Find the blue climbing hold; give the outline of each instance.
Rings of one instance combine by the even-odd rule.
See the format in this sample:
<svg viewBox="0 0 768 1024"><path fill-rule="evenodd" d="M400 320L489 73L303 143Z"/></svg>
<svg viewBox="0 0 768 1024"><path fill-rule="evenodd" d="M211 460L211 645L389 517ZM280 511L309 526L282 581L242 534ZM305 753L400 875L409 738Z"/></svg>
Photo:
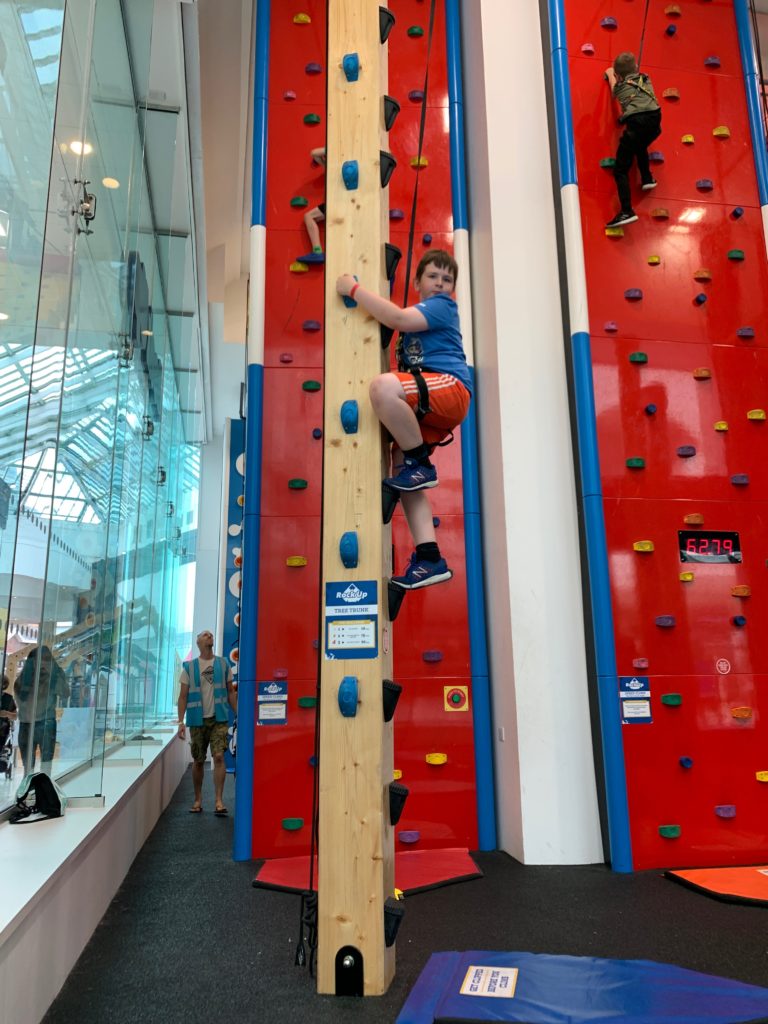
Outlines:
<svg viewBox="0 0 768 1024"><path fill-rule="evenodd" d="M698 305L703 305L707 300L707 295L704 293L698 293L694 299L694 303Z"/></svg>
<svg viewBox="0 0 768 1024"><path fill-rule="evenodd" d="M356 308L358 304L355 300L348 295L342 296L344 306L350 309ZM353 276L356 282L358 279L356 275Z"/></svg>
<svg viewBox="0 0 768 1024"><path fill-rule="evenodd" d="M443 653L439 650L425 650L422 655L423 659L426 663L437 663L443 660Z"/></svg>
<svg viewBox="0 0 768 1024"><path fill-rule="evenodd" d="M712 191L714 187L713 181L707 178L703 178L696 181L696 188L702 191Z"/></svg>
<svg viewBox="0 0 768 1024"><path fill-rule="evenodd" d="M650 416L654 415L657 411L657 406L653 403L648 403L645 408L645 413Z"/></svg>
<svg viewBox="0 0 768 1024"><path fill-rule="evenodd" d="M618 28L618 24L617 20L613 17L606 17L601 20L600 24L602 28L609 30L614 30Z"/></svg>
<svg viewBox="0 0 768 1024"><path fill-rule="evenodd" d="M359 408L356 400L345 400L341 406L340 415L341 422L343 429L346 434L353 434L357 433L359 426Z"/></svg>
<svg viewBox="0 0 768 1024"><path fill-rule="evenodd" d="M360 67L359 55L355 52L352 53L345 54L342 61L342 66L344 74L348 82L358 82Z"/></svg>
<svg viewBox="0 0 768 1024"><path fill-rule="evenodd" d="M681 767L685 769L689 769L693 766L694 762L692 758L688 756L681 756L679 759L679 763Z"/></svg>
<svg viewBox="0 0 768 1024"><path fill-rule="evenodd" d="M347 190L357 190L359 183L359 168L357 160L351 160L343 162L342 169L342 176L343 182Z"/></svg>
<svg viewBox="0 0 768 1024"><path fill-rule="evenodd" d="M732 210L731 216L735 219L740 219L744 213L744 209L741 207L737 207Z"/></svg>
<svg viewBox="0 0 768 1024"><path fill-rule="evenodd" d="M732 618L733 625L737 627L742 628L747 624L747 620L745 616L741 615L737 615Z"/></svg>
<svg viewBox="0 0 768 1024"><path fill-rule="evenodd" d="M642 289L636 288L632 288L625 290L624 295L625 299L629 301L638 301L642 299L643 295Z"/></svg>
<svg viewBox="0 0 768 1024"><path fill-rule="evenodd" d="M649 162L654 163L665 163L665 158L663 151L649 151L648 156Z"/></svg>
<svg viewBox="0 0 768 1024"><path fill-rule="evenodd" d="M323 433L321 428L314 428L312 432L313 438L317 440L322 438Z"/></svg>
<svg viewBox="0 0 768 1024"><path fill-rule="evenodd" d="M423 90L411 90L408 94L408 99L412 102L422 102L424 98L424 94Z"/></svg>
<svg viewBox="0 0 768 1024"><path fill-rule="evenodd" d="M705 58L704 63L706 67L718 68L722 65L719 57L715 55L710 55Z"/></svg>
<svg viewBox="0 0 768 1024"><path fill-rule="evenodd" d="M673 24L669 24L665 30L665 34L670 37L675 35L677 30L677 26Z"/></svg>
<svg viewBox="0 0 768 1024"><path fill-rule="evenodd" d="M660 615L655 618L655 624L661 628L674 628L676 621L674 615Z"/></svg>
<svg viewBox="0 0 768 1024"><path fill-rule="evenodd" d="M750 339L755 337L755 329L750 326L745 326L737 329L737 337Z"/></svg>
<svg viewBox="0 0 768 1024"><path fill-rule="evenodd" d="M690 458L696 456L696 448L691 445L685 445L677 448L677 453L678 457L683 458Z"/></svg>
<svg viewBox="0 0 768 1024"><path fill-rule="evenodd" d="M435 528L439 528L440 524L441 521L439 517L435 516L434 516L432 521L433 523L433 527Z"/></svg>
<svg viewBox="0 0 768 1024"><path fill-rule="evenodd" d="M749 475L744 473L739 474L735 474L731 476L731 481L732 485L737 486L747 486L749 483Z"/></svg>
<svg viewBox="0 0 768 1024"><path fill-rule="evenodd" d="M340 685L338 693L338 701L341 714L345 717L356 717L358 702L358 681L357 677L351 676L344 676Z"/></svg>
<svg viewBox="0 0 768 1024"><path fill-rule="evenodd" d="M359 554L358 537L356 531L347 531L342 535L339 545L339 551L342 562L345 568L356 568L359 560Z"/></svg>
<svg viewBox="0 0 768 1024"><path fill-rule="evenodd" d="M398 208L392 208L389 212L389 219L393 221L399 221L405 219L405 214L403 210Z"/></svg>
<svg viewBox="0 0 768 1024"><path fill-rule="evenodd" d="M432 235L426 232L423 236L422 241L425 246L430 246L432 242Z"/></svg>

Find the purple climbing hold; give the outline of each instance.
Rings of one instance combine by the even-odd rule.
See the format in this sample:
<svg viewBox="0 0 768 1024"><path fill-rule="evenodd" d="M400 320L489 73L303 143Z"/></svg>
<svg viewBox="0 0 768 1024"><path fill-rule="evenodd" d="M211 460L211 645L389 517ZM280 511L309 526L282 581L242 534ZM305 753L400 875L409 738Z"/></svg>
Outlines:
<svg viewBox="0 0 768 1024"><path fill-rule="evenodd" d="M317 440L322 438L323 433L321 428L314 428L312 432L313 438Z"/></svg>
<svg viewBox="0 0 768 1024"><path fill-rule="evenodd" d="M748 486L749 482L749 475L744 473L739 474L735 474L731 476L731 481L732 485L737 486Z"/></svg>
<svg viewBox="0 0 768 1024"><path fill-rule="evenodd" d="M616 30L618 27L618 23L616 19L612 17L606 17L601 20L600 24L602 28L609 30Z"/></svg>
<svg viewBox="0 0 768 1024"><path fill-rule="evenodd" d="M581 45L581 51L584 55L589 56L593 56L595 53L595 47L593 43L588 42Z"/></svg>
<svg viewBox="0 0 768 1024"><path fill-rule="evenodd" d="M736 815L736 806L731 804L724 805L716 805L714 809L716 815L721 818L728 819L734 818Z"/></svg>
<svg viewBox="0 0 768 1024"><path fill-rule="evenodd" d="M306 332L317 332L321 330L321 323L316 320L305 320L302 325L302 329Z"/></svg>
<svg viewBox="0 0 768 1024"><path fill-rule="evenodd" d="M420 832L416 830L412 830L408 831L400 831L398 834L398 838L401 842L410 844L418 842L420 838Z"/></svg>
<svg viewBox="0 0 768 1024"><path fill-rule="evenodd" d="M273 671L272 676L274 680L284 680L288 678L288 669L284 668L274 668Z"/></svg>
<svg viewBox="0 0 768 1024"><path fill-rule="evenodd" d="M394 208L389 210L389 219L393 221L400 221L405 219L405 214L403 210L396 208Z"/></svg>
<svg viewBox="0 0 768 1024"><path fill-rule="evenodd" d="M718 68L722 65L719 57L715 55L710 55L705 58L704 63L705 67Z"/></svg>
<svg viewBox="0 0 768 1024"><path fill-rule="evenodd" d="M714 187L713 181L707 178L703 178L696 181L696 188L701 191L712 191Z"/></svg>
<svg viewBox="0 0 768 1024"><path fill-rule="evenodd" d="M755 329L750 326L745 326L737 329L737 337L748 339L755 338Z"/></svg>
<svg viewBox="0 0 768 1024"><path fill-rule="evenodd" d="M281 353L280 358L280 363L288 364L293 362L293 355L290 353L284 352L286 353Z"/></svg>
<svg viewBox="0 0 768 1024"><path fill-rule="evenodd" d="M283 99L286 101L292 101L296 100L296 92L292 90L288 90L283 93Z"/></svg>
<svg viewBox="0 0 768 1024"><path fill-rule="evenodd" d="M649 162L654 163L664 163L665 159L664 155L662 151L649 151L648 156Z"/></svg>
<svg viewBox="0 0 768 1024"><path fill-rule="evenodd" d="M647 669L649 666L649 659L645 658L637 658L633 659L632 666L636 669Z"/></svg>
<svg viewBox="0 0 768 1024"><path fill-rule="evenodd" d="M408 94L408 99L412 102L422 102L424 98L424 94L423 90L411 90Z"/></svg>
<svg viewBox="0 0 768 1024"><path fill-rule="evenodd" d="M632 288L625 290L624 295L625 299L629 301L638 301L643 298L643 294L642 289L636 288Z"/></svg>
<svg viewBox="0 0 768 1024"><path fill-rule="evenodd" d="M426 246L431 245L432 241L432 235L428 233L425 233L422 239L422 243Z"/></svg>
<svg viewBox="0 0 768 1024"><path fill-rule="evenodd" d="M685 445L677 448L677 453L678 457L683 458L690 458L696 455L696 448L691 445Z"/></svg>
<svg viewBox="0 0 768 1024"><path fill-rule="evenodd" d="M618 330L618 326L617 322L613 321L607 321L604 325L604 331L607 333L616 333Z"/></svg>
<svg viewBox="0 0 768 1024"><path fill-rule="evenodd" d="M676 623L675 616L671 615L660 615L655 618L655 623L658 627L667 629L675 627Z"/></svg>
<svg viewBox="0 0 768 1024"><path fill-rule="evenodd" d="M322 65L316 62L308 62L305 67L305 73L309 75L317 75L322 73Z"/></svg>
<svg viewBox="0 0 768 1024"><path fill-rule="evenodd" d="M424 661L428 663L436 663L442 661L443 657L443 653L439 650L425 650L422 656Z"/></svg>

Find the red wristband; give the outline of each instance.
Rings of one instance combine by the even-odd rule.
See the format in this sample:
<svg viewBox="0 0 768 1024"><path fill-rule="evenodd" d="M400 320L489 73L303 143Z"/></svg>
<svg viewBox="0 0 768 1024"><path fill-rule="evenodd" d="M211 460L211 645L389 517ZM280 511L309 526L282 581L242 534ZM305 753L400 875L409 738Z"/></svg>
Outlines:
<svg viewBox="0 0 768 1024"><path fill-rule="evenodd" d="M360 286L359 282L356 282L352 287L349 294L349 297L353 299L356 291Z"/></svg>

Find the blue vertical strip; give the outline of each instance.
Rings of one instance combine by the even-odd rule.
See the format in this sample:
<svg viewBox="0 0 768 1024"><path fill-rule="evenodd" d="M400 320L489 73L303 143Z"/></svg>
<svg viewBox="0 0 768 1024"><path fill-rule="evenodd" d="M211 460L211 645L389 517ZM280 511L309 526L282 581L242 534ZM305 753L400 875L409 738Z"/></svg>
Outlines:
<svg viewBox="0 0 768 1024"><path fill-rule="evenodd" d="M752 37L748 0L734 0L734 6L741 59L744 77L749 119L758 186L760 206L764 207L768 202L768 158L764 128L761 113L760 97L761 83L755 56L755 43Z"/></svg>
<svg viewBox="0 0 768 1024"><path fill-rule="evenodd" d="M572 337L575 406L587 559L603 755L611 866L617 872L633 871L617 670L616 666L609 572L599 460L589 334L577 331ZM576 186L576 171L563 0L548 0L557 139L561 189ZM583 247L578 253L566 252L567 264L575 259L583 260ZM570 235L580 237L581 225L576 225Z"/></svg>
<svg viewBox="0 0 768 1024"><path fill-rule="evenodd" d="M479 491L477 428L475 402L471 402L469 415L462 425L461 441L465 544L470 645L470 666L472 686L473 721L479 850L494 850L497 845L489 668L487 650L482 538ZM461 62L461 45L459 0L445 0L446 25L452 194L454 231L468 229ZM470 367L473 396L476 392L474 367Z"/></svg>
<svg viewBox="0 0 768 1024"><path fill-rule="evenodd" d="M247 381L246 432L245 439L246 461L243 530L243 567L241 596L240 669L238 677L238 735L235 786L236 799L234 829L233 856L235 861L251 860L252 844L256 701L256 669L259 573L260 567L260 518L263 398L263 364L248 361ZM252 225L265 225L266 202L267 108L269 64L270 0L257 0L255 53L252 191ZM263 302L263 297L251 294L248 302Z"/></svg>

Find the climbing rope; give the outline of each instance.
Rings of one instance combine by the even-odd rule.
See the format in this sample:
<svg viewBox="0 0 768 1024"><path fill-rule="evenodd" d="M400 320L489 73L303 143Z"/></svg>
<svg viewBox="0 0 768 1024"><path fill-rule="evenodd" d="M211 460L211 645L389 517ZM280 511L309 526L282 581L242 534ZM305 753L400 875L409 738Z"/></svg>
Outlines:
<svg viewBox="0 0 768 1024"><path fill-rule="evenodd" d="M637 59L637 67L639 72L641 62L643 49L644 45L647 21L649 10L649 6L650 0L646 0L643 21Z"/></svg>

